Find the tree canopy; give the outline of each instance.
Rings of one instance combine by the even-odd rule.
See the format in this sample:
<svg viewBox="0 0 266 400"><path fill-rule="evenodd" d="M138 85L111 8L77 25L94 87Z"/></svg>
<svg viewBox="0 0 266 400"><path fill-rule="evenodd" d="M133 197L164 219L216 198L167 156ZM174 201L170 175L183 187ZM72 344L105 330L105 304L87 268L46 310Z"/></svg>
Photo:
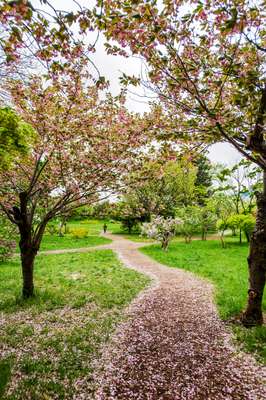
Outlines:
<svg viewBox="0 0 266 400"><path fill-rule="evenodd" d="M266 150L263 123L265 116L266 100L264 28L265 16L262 3L252 4L248 2L234 2L230 6L225 1L204 3L196 0L189 3L166 1L162 5L157 1L142 1L127 3L116 1L105 2L105 14L98 21L100 27L104 29L108 39L115 39L123 49L128 44L132 53L141 55L147 65L147 75L146 84L158 94L159 98L175 125L172 135L213 143L217 141L228 141L243 155L266 170Z"/></svg>

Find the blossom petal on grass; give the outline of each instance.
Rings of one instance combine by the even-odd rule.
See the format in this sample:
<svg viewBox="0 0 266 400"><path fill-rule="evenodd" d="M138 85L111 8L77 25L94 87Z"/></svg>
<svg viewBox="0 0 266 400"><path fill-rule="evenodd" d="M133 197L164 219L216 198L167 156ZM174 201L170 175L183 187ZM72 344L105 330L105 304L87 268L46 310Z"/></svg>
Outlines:
<svg viewBox="0 0 266 400"><path fill-rule="evenodd" d="M187 272L162 266L136 250L141 244L129 242L122 238L112 236L112 248L118 252L122 261L129 267L145 273L155 278L155 284L136 299L129 308L127 320L119 326L111 343L105 349L95 375L97 386L95 398L99 400L111 399L188 400L227 400L231 399L248 400L259 400L266 399L266 391L263 381L266 376L266 371L254 361L252 357L240 352L233 346L229 332L218 316L213 301L213 288L209 283Z"/></svg>

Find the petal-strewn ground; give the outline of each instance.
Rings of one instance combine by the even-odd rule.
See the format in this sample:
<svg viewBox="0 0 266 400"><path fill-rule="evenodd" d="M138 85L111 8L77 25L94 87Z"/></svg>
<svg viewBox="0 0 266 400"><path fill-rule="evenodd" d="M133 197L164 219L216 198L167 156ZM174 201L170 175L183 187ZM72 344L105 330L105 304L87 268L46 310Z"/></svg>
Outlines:
<svg viewBox="0 0 266 400"><path fill-rule="evenodd" d="M127 321L120 325L112 341L105 350L96 373L97 390L95 396L97 400L111 399L166 400L190 399L201 400L239 399L258 400L266 399L266 391L263 381L266 375L264 369L256 365L252 358L238 351L232 346L229 333L218 316L212 300L213 296L211 285L187 272L162 266L136 250L141 245L114 235L107 235L114 241L109 247L117 252L125 265L150 275L154 280L154 285L135 300L129 309ZM83 387L80 394L76 398L86 398Z"/></svg>

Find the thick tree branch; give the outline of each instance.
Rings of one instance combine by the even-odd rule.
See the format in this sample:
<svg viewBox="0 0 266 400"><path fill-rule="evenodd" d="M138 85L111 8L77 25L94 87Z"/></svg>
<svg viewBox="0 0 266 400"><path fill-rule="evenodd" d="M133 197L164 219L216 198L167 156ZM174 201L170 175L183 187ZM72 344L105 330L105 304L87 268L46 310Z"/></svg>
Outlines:
<svg viewBox="0 0 266 400"><path fill-rule="evenodd" d="M247 139L247 148L257 152L263 156L265 159L266 157L266 143L264 139L264 121L266 113L266 83L264 87L262 90L260 104L259 108L256 122L254 130Z"/></svg>

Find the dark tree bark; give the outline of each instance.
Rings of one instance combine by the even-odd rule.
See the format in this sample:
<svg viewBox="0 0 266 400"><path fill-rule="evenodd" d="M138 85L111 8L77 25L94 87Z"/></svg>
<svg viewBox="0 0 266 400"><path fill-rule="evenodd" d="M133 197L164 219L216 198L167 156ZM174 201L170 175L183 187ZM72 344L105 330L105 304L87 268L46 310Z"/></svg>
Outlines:
<svg viewBox="0 0 266 400"><path fill-rule="evenodd" d="M22 270L23 282L22 294L24 298L28 298L34 296L34 285L33 281L34 263L35 258L39 248L44 231L46 225L50 218L45 218L39 226L38 232L34 236L32 233L32 224L33 222L32 213L29 212L28 207L28 192L21 192L19 196L20 200L20 208L14 206L12 213L14 220L19 229L20 237L19 245L20 249Z"/></svg>
<svg viewBox="0 0 266 400"><path fill-rule="evenodd" d="M36 242L32 240L31 229L31 225L26 223L22 221L20 224L20 241L19 243L21 255L21 261L23 281L23 285L22 294L24 298L28 298L33 296L34 294L33 274L34 268L34 261L39 247Z"/></svg>
<svg viewBox="0 0 266 400"><path fill-rule="evenodd" d="M34 270L34 260L37 252L29 251L27 253L21 254L22 271L23 277L23 287L22 292L23 298L28 298L33 296L34 294L33 272Z"/></svg>
<svg viewBox="0 0 266 400"><path fill-rule="evenodd" d="M162 243L161 248L165 251L167 251L169 244L170 239L170 235L168 234L166 234L162 241Z"/></svg>
<svg viewBox="0 0 266 400"><path fill-rule="evenodd" d="M264 189L263 193L257 194L257 213L255 229L251 237L250 246L250 252L248 257L249 273L249 279L248 304L246 310L243 314L242 319L243 324L247 327L251 327L256 325L260 325L263 323L262 304L263 293L265 284L266 262L266 173L264 170Z"/></svg>

